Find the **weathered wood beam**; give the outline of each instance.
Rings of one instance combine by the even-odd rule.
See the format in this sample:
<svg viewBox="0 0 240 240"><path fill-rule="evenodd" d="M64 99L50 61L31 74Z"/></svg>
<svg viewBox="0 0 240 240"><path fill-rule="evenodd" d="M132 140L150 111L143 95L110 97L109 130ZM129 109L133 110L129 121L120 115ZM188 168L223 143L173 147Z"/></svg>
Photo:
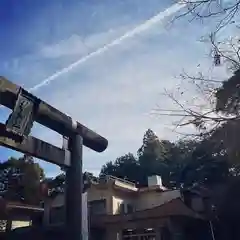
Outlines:
<svg viewBox="0 0 240 240"><path fill-rule="evenodd" d="M4 124L0 123L0 145L4 146L23 153L31 155L34 157L39 158L52 163L56 164L60 166L70 166L70 159L66 157L65 159L65 157L66 151L50 144L34 137L30 136L26 137L26 138L15 134L6 130L6 128Z"/></svg>
<svg viewBox="0 0 240 240"><path fill-rule="evenodd" d="M94 150L98 152L103 152L107 147L108 143L107 139L106 139L78 122L74 122L71 117L70 117L53 107L29 93L36 101L34 101L38 103L38 109L35 117L35 121L57 132L62 135L66 136L70 136L75 133L81 135L83 139L83 145ZM0 77L0 104L1 104L11 109L13 109L19 92L21 87L11 82L4 77ZM78 111L78 109L75 110Z"/></svg>

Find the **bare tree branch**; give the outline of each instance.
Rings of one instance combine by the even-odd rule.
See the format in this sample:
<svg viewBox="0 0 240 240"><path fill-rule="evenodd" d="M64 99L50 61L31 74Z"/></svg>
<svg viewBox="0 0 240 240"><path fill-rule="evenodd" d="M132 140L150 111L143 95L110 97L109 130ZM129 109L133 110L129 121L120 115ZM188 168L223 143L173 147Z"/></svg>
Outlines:
<svg viewBox="0 0 240 240"><path fill-rule="evenodd" d="M220 30L230 24L231 24L235 23L234 18L238 13L239 10L240 0L236 0L230 3L229 1L223 2L225 1L219 0L198 0L194 1L188 0L181 0L181 4L185 4L187 10L183 13L182 13L175 17L172 21L173 22L183 17L189 16L193 17L188 21L191 22L197 19L201 21L202 21L209 18L217 17L219 18L217 23L216 24L214 32L215 34Z"/></svg>
<svg viewBox="0 0 240 240"><path fill-rule="evenodd" d="M185 70L180 76L183 82L193 85L198 96L193 96L191 100L184 100L183 95L188 91L180 87L176 90L177 94L165 90L164 94L173 104L172 109L165 109L158 106L154 113L159 116L173 117L174 121L172 131L185 137L193 138L202 140L203 145L207 142L211 144L215 149L224 146L225 151L230 158L234 158L239 160L240 154L240 143L238 139L240 134L240 37L233 37L226 39L220 39L219 34L220 30L229 26L240 28L235 19L239 14L240 0L227 1L215 0L181 0L181 3L186 5L186 11L173 19L171 23L182 17L191 16L190 22L194 20L206 21L211 17L215 22L214 27L208 37L207 43L211 45L210 57L214 59L215 66L225 66L229 73L238 72L238 76L227 79L212 78L209 73L204 75L200 70L196 75L188 74ZM193 134L176 131L180 128L188 126L193 125L198 131ZM206 43L206 40L201 42Z"/></svg>

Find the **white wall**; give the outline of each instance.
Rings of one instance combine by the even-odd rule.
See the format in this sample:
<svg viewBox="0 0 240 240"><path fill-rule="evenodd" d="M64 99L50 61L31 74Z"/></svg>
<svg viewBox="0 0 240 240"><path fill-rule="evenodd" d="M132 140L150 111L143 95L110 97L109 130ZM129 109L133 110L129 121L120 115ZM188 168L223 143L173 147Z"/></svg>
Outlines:
<svg viewBox="0 0 240 240"><path fill-rule="evenodd" d="M148 191L140 193L138 198L137 198L135 203L136 209L137 211L147 209L156 207L161 205L173 199L175 199L181 196L180 191L178 190L174 190L170 191L160 192L156 191Z"/></svg>

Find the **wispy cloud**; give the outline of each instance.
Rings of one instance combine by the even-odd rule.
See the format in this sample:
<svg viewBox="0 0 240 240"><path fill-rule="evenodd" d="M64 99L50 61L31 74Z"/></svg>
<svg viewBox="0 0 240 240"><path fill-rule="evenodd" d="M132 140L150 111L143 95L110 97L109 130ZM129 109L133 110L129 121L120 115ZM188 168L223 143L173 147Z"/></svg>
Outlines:
<svg viewBox="0 0 240 240"><path fill-rule="evenodd" d="M48 77L41 82L30 89L28 90L30 91L34 91L48 84L58 78L63 74L65 74L92 58L104 53L113 47L117 46L123 43L127 40L147 30L157 23L162 23L165 19L166 18L179 11L186 5L182 4L176 3L144 22L144 23L140 24L133 29L127 32L118 38L106 44L94 51L82 57L73 63L67 66ZM63 46L64 50L68 46ZM68 48L68 53L70 49ZM79 47L79 45L76 46ZM51 53L54 54L54 52ZM59 53L59 48L58 51Z"/></svg>
<svg viewBox="0 0 240 240"><path fill-rule="evenodd" d="M83 37L79 35L75 34L66 39L64 39L57 43L45 46L44 45L41 49L40 47L39 55L44 58L57 58L69 56L74 55L72 56L86 55L90 52L96 51L96 49L100 48L108 42L112 42L112 41L125 33L128 29L132 27L133 26L123 26L116 29L109 29L108 31L104 32L97 33L87 36Z"/></svg>

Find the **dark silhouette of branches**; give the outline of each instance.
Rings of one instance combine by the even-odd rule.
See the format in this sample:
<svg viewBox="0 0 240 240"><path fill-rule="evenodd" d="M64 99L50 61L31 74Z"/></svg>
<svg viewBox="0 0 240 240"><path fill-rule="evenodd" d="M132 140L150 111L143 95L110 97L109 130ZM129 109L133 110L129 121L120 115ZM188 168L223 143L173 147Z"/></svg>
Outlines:
<svg viewBox="0 0 240 240"><path fill-rule="evenodd" d="M229 37L231 38L224 40L226 41L218 41L217 43L216 36L212 33L209 38L210 40L211 46L212 44L211 55L213 56L216 54L218 54L221 59L222 64L225 64L229 71L234 72L240 68L240 38L238 37Z"/></svg>
<svg viewBox="0 0 240 240"><path fill-rule="evenodd" d="M195 110L188 106L186 106L179 101L179 100L175 98L173 94L171 93L166 92L166 96L168 96L175 104L175 106L179 109L161 109L159 108L155 110L155 114L163 116L179 117L180 119L175 124L175 129L179 127L181 127L192 124L199 130L202 132L198 135L203 137L210 134L213 131L222 124L228 121L233 121L239 119L239 116L228 116L222 115L219 113L215 113L215 109L208 110L202 111Z"/></svg>
<svg viewBox="0 0 240 240"><path fill-rule="evenodd" d="M227 122L239 120L240 104L240 91L238 91L240 84L239 77L225 79L213 78L211 76L204 74L200 71L196 75L192 75L185 70L179 75L183 82L187 82L193 85L198 94L198 97L193 97L196 101L192 105L188 102L182 103L181 99L184 99L184 90L180 88L180 96L176 97L174 92L165 91L165 96L171 99L175 106L174 109L164 109L159 107L155 110L155 114L162 116L170 116L180 119L174 124L175 128L174 129L192 124L199 130L201 136L205 136L205 134L210 134L219 127ZM240 69L240 38L236 37L233 37L217 42L215 33L211 33L209 36L209 41L212 47L210 54L213 58L215 54L219 54L221 65L229 70L229 74L237 71L236 70ZM204 5L210 1L199 1Z"/></svg>
<svg viewBox="0 0 240 240"><path fill-rule="evenodd" d="M230 24L235 24L234 18L238 13L240 5L240 0L231 1L217 0L181 0L180 3L186 5L186 11L177 16L174 20L190 15L192 17L190 21L190 22L193 20L198 19L202 21L209 18L214 18L218 19L216 23L214 33L218 32L221 29L225 27Z"/></svg>
<svg viewBox="0 0 240 240"><path fill-rule="evenodd" d="M187 137L201 139L203 144L207 141L207 144L211 143L216 149L221 145L230 158L239 161L240 153L240 144L238 138L240 134L240 39L239 34L235 31L235 36L229 36L219 34L220 30L230 27L231 33L235 30L239 31L239 26L237 19L239 14L240 0L225 1L223 0L181 0L180 3L186 5L185 11L173 19L174 21L187 16L191 16L189 21L198 20L205 22L209 21L211 28L207 36L202 42L210 47L209 56L213 61L216 72L219 68L219 74L213 78L208 72L199 65L197 66L199 70L197 74L190 74L185 70L179 75L183 83L187 83L194 87L196 93L189 96L190 100L184 97L189 91L182 87L175 89L172 91L166 90L164 94L173 104L172 108L168 109L158 106L154 113L159 116L173 117L174 121L172 130ZM184 134L178 131L179 128L189 126L195 126L196 133L188 133ZM227 71L220 72L224 69Z"/></svg>

